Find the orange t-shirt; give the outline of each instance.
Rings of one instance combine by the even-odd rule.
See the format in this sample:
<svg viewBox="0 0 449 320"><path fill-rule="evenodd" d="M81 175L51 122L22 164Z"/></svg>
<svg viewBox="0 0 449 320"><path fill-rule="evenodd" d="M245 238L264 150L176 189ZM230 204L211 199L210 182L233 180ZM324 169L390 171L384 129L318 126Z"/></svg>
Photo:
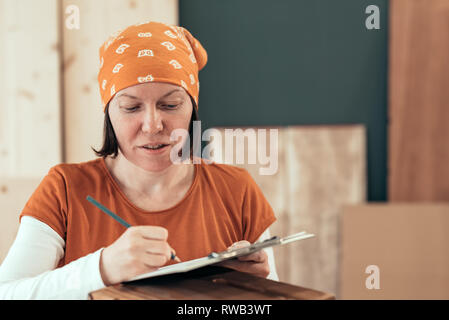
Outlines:
<svg viewBox="0 0 449 320"><path fill-rule="evenodd" d="M51 168L26 204L20 216L31 216L47 224L65 240L65 255L59 264L61 266L111 244L127 229L85 199L89 195L133 226L142 225L162 226L168 230L168 242L183 262L205 256L210 253L224 250L233 243L241 240L256 241L259 237L276 219L272 209L255 182L246 170L229 165L217 164L195 164L195 177L190 189L179 203L165 210L148 212L137 207L129 201L109 172L102 157L91 161L74 164L61 164Z"/></svg>

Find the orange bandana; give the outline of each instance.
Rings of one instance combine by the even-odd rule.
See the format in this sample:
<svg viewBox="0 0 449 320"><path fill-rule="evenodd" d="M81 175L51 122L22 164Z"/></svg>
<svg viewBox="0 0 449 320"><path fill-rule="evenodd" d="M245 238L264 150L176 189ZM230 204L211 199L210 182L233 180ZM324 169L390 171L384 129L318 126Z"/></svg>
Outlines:
<svg viewBox="0 0 449 320"><path fill-rule="evenodd" d="M103 106L104 110L116 92L133 85L148 82L166 82L183 87L195 101L198 107L199 82L198 73L207 63L207 53L198 40L193 37L189 31L182 27L155 22L146 22L130 26L124 30L114 34L100 47L100 67L98 79Z"/></svg>

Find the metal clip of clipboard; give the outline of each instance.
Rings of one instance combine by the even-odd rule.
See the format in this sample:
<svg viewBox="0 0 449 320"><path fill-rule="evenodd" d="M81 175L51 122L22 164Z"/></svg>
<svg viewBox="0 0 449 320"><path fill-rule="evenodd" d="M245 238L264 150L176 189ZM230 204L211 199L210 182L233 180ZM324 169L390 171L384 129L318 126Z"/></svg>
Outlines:
<svg viewBox="0 0 449 320"><path fill-rule="evenodd" d="M241 248L223 251L218 253L213 252L207 257L211 258L228 259L242 256L247 255L260 250L264 248L271 247L277 245L281 245L292 242L309 238L316 236L313 234L307 233L306 230L298 233L290 235L286 237L282 238L275 236L269 239L267 239L261 242L257 242L248 246Z"/></svg>

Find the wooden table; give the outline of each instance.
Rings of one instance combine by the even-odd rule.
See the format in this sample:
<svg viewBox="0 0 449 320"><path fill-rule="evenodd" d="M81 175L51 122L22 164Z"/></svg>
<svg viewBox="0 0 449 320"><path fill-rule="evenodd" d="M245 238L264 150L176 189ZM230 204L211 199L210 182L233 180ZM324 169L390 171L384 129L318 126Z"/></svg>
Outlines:
<svg viewBox="0 0 449 320"><path fill-rule="evenodd" d="M108 287L90 293L90 298L94 300L292 300L324 300L335 299L334 295L285 283L270 280L245 273L236 271L222 267L209 266L188 272L141 280Z"/></svg>

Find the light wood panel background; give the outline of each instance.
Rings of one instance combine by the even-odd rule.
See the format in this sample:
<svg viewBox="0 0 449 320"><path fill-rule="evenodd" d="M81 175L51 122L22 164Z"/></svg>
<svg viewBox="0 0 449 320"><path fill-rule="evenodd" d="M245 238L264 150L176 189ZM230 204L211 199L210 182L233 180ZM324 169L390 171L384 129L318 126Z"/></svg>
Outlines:
<svg viewBox="0 0 449 320"><path fill-rule="evenodd" d="M449 0L390 0L389 85L389 172L388 185L389 201L449 201L449 128L447 124L449 120L449 30L448 26L449 16Z"/></svg>
<svg viewBox="0 0 449 320"><path fill-rule="evenodd" d="M6 255L15 238L19 224L18 216L40 181L40 178L5 178L3 177L0 182L0 216L1 220L0 227L0 265Z"/></svg>
<svg viewBox="0 0 449 320"><path fill-rule="evenodd" d="M58 5L56 0L44 0L40 1L24 0L0 0L0 158L0 177L41 177L47 172L49 168L62 160L60 125L60 82L61 78L59 70L60 54L58 50L59 33L58 16Z"/></svg>
<svg viewBox="0 0 449 320"><path fill-rule="evenodd" d="M130 25L151 20L173 24L178 24L178 0L132 0L127 1L119 0L79 0L75 2L68 0L63 0L63 8L73 3L79 7L81 19L80 28L71 30L63 27L63 49L62 53L64 61L63 75L64 83L64 94L65 162L79 162L97 158L90 146L97 149L101 146L103 131L104 114L102 109L97 80L99 61L98 49L111 34Z"/></svg>
<svg viewBox="0 0 449 320"><path fill-rule="evenodd" d="M291 267L288 277L292 283L298 284L338 295L339 237L340 237L339 222L343 205L361 203L366 200L366 134L363 126L338 126L330 127L293 127L288 129L289 138L288 159L287 163L289 192L288 201L289 224L290 234L303 228L316 234L315 238L300 244L293 245L288 247Z"/></svg>
<svg viewBox="0 0 449 320"><path fill-rule="evenodd" d="M353 125L349 126L305 126L278 128L278 152L279 158L278 171L273 175L261 175L258 170L265 165L234 164L248 170L261 189L274 210L278 220L270 229L272 234L282 236L305 230L317 234L314 238L280 247L274 249L278 273L281 281L332 293L338 295L339 253L339 221L343 205L362 203L366 198L366 133L363 126ZM236 140L234 144L234 154L238 148L244 148L246 156L248 151L257 149L257 144L240 143ZM225 155L225 128L216 128L222 135L221 150L218 154ZM215 150L220 148L220 144L215 139L211 142ZM270 145L267 139L266 149ZM219 162L217 157L211 157ZM221 162L225 162L223 156Z"/></svg>

